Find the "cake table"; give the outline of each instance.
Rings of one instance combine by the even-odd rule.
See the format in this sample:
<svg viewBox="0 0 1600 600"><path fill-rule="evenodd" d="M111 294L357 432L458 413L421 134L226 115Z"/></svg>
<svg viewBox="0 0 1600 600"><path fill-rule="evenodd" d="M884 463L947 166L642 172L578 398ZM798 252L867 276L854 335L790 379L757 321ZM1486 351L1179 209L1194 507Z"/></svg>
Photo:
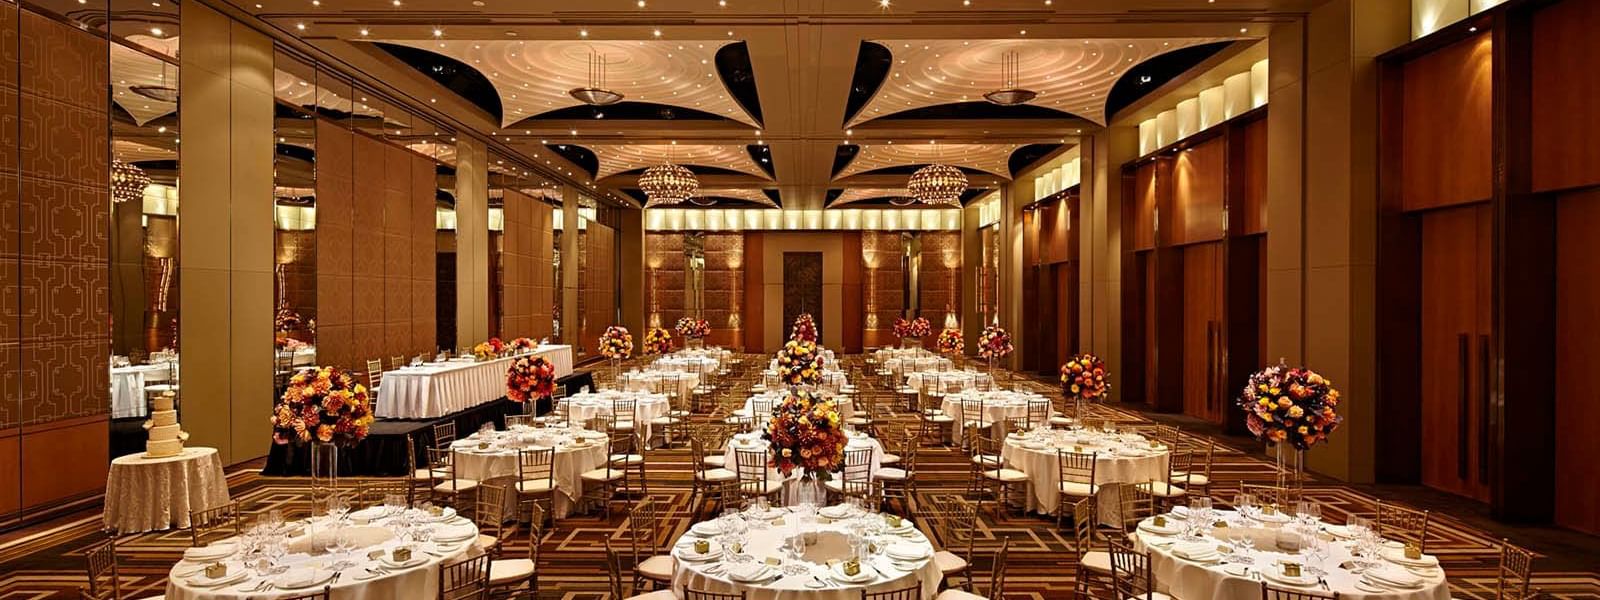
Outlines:
<svg viewBox="0 0 1600 600"><path fill-rule="evenodd" d="M185 449L175 456L149 457L142 453L126 455L113 460L107 478L105 498L104 524L107 529L123 533L129 533L189 527L189 512L219 507L229 502L228 487L217 450L213 448L194 447Z"/></svg>

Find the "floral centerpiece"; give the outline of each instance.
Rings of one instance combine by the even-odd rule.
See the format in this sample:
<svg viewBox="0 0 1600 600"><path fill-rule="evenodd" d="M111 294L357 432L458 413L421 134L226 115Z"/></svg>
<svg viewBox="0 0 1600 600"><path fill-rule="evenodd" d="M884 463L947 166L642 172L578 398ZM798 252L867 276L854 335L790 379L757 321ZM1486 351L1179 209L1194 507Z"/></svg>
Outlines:
<svg viewBox="0 0 1600 600"><path fill-rule="evenodd" d="M926 317L916 317L910 321L908 328L908 337L917 338L925 337L931 334L931 323Z"/></svg>
<svg viewBox="0 0 1600 600"><path fill-rule="evenodd" d="M474 345L472 352L474 357L477 362L484 362L496 358L498 353L490 342L486 341Z"/></svg>
<svg viewBox="0 0 1600 600"><path fill-rule="evenodd" d="M1107 396L1111 388L1105 362L1093 353L1083 353L1071 357L1060 368L1060 380L1064 395L1074 402L1076 417L1081 420L1083 416L1083 402L1101 400Z"/></svg>
<svg viewBox="0 0 1600 600"><path fill-rule="evenodd" d="M678 333L685 338L691 340L698 340L702 339L708 335L710 331L709 323L703 318L691 316L686 316L679 319L676 324L675 328Z"/></svg>
<svg viewBox="0 0 1600 600"><path fill-rule="evenodd" d="M301 350L309 348L308 344L300 340L284 335L279 335L275 337L275 346L277 350L289 352Z"/></svg>
<svg viewBox="0 0 1600 600"><path fill-rule="evenodd" d="M940 353L950 355L960 355L964 349L964 337L961 331L956 328L947 328L942 331L937 340L937 347Z"/></svg>
<svg viewBox="0 0 1600 600"><path fill-rule="evenodd" d="M673 339L670 331L664 328L658 327L652 327L647 329L642 349L645 354L664 354L672 351L673 345Z"/></svg>
<svg viewBox="0 0 1600 600"><path fill-rule="evenodd" d="M1251 375L1237 402L1247 414L1246 427L1259 440L1273 444L1277 447L1280 487L1285 484L1286 472L1283 466L1285 446L1292 446L1296 451L1296 464L1293 484L1298 484L1303 452L1324 440L1344 420L1336 412L1341 395L1331 382L1312 370L1302 367L1289 367L1281 361Z"/></svg>
<svg viewBox="0 0 1600 600"><path fill-rule="evenodd" d="M777 371L781 380L788 386L814 386L821 382L824 361L818 347L814 342L796 339L787 342L777 355Z"/></svg>
<svg viewBox="0 0 1600 600"><path fill-rule="evenodd" d="M286 389L274 408L270 419L273 429L273 441L277 444L301 444L312 442L348 447L355 445L367 436L373 419L368 389L348 373L335 367L304 369L292 376Z"/></svg>
<svg viewBox="0 0 1600 600"><path fill-rule="evenodd" d="M303 320L300 314L286 306L277 309L274 316L274 327L275 331L285 332L299 329L303 324Z"/></svg>
<svg viewBox="0 0 1600 600"><path fill-rule="evenodd" d="M509 344L509 348L514 352L531 352L537 348L537 342L527 337L519 337L512 340Z"/></svg>
<svg viewBox="0 0 1600 600"><path fill-rule="evenodd" d="M810 313L801 313L795 320L792 328L791 339L808 341L813 342L817 342L817 331L814 319Z"/></svg>
<svg viewBox="0 0 1600 600"><path fill-rule="evenodd" d="M807 474L820 479L827 479L830 473L842 466L848 437L842 428L842 419L835 403L809 391L795 390L788 393L780 404L774 407L774 412L764 430L763 438L768 441L771 454L769 464L787 477L796 469L802 469Z"/></svg>
<svg viewBox="0 0 1600 600"><path fill-rule="evenodd" d="M601 355L614 361L625 359L630 357L633 350L633 338L627 328L619 325L612 325L607 328L599 339L599 351Z"/></svg>
<svg viewBox="0 0 1600 600"><path fill-rule="evenodd" d="M1014 349L1011 336L1005 329L997 324L990 324L982 331L978 340L978 352L980 357L991 360L1000 358L1009 355Z"/></svg>
<svg viewBox="0 0 1600 600"><path fill-rule="evenodd" d="M897 338L905 338L910 337L910 321L904 318L897 318L893 323L891 329L893 335Z"/></svg>
<svg viewBox="0 0 1600 600"><path fill-rule="evenodd" d="M507 374L507 398L519 403L550 398L555 391L555 365L544 356L521 356L512 362Z"/></svg>

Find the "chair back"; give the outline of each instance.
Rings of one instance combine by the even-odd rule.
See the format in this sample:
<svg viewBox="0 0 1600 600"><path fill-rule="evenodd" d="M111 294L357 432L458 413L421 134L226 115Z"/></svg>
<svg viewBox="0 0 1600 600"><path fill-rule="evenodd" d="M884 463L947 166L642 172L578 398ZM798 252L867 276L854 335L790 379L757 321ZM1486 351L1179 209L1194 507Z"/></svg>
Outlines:
<svg viewBox="0 0 1600 600"><path fill-rule="evenodd" d="M621 558L620 554L612 547L608 536L603 542L606 555L606 565L608 574L610 591L610 598L619 599L626 598L620 564Z"/></svg>
<svg viewBox="0 0 1600 600"><path fill-rule="evenodd" d="M771 417L774 405L774 401L768 397L751 398L751 419L757 420Z"/></svg>
<svg viewBox="0 0 1600 600"><path fill-rule="evenodd" d="M392 478L369 478L358 482L356 488L356 502L362 506L370 506L381 505L389 496L398 496L404 499L405 506L410 506L411 500L410 496L411 486L406 479Z"/></svg>
<svg viewBox="0 0 1600 600"><path fill-rule="evenodd" d="M1377 525L1379 535L1386 538L1416 545L1425 552L1430 515L1429 511L1413 509L1380 501L1377 506Z"/></svg>
<svg viewBox="0 0 1600 600"><path fill-rule="evenodd" d="M1080 453L1067 450L1057 450L1059 481L1082 483L1091 485L1095 484L1096 472L1098 461L1097 453Z"/></svg>
<svg viewBox="0 0 1600 600"><path fill-rule="evenodd" d="M555 448L545 448L541 449L524 449L518 451L518 482L547 481L554 490L553 473L553 464L555 453Z"/></svg>
<svg viewBox="0 0 1600 600"><path fill-rule="evenodd" d="M1148 555L1134 550L1126 540L1114 538L1108 540L1112 565L1113 583L1118 598L1153 600L1155 593Z"/></svg>
<svg viewBox="0 0 1600 600"><path fill-rule="evenodd" d="M476 557L464 559L441 566L439 578L439 592L437 596L440 600L485 600L487 596L490 557L485 553Z"/></svg>
<svg viewBox="0 0 1600 600"><path fill-rule="evenodd" d="M1118 492L1120 496L1119 515L1118 522L1127 533L1135 530L1139 522L1154 515L1154 507L1153 498L1148 488L1139 484L1127 483L1118 483Z"/></svg>
<svg viewBox="0 0 1600 600"><path fill-rule="evenodd" d="M614 430L621 428L629 428L633 427L637 420L636 413L636 400L630 397L628 398L620 398L612 400L612 407L610 419L611 428Z"/></svg>
<svg viewBox="0 0 1600 600"><path fill-rule="evenodd" d="M1530 594L1532 564L1535 554L1525 549L1514 545L1502 538L1500 562L1498 572L1496 598L1502 600L1509 598L1519 600Z"/></svg>
<svg viewBox="0 0 1600 600"><path fill-rule="evenodd" d="M505 509L509 488L502 484L496 483L483 483L477 489L476 507L474 513L474 521L481 533L493 536L502 542L509 537L506 530L506 524L508 520ZM510 527L515 530L516 525Z"/></svg>
<svg viewBox="0 0 1600 600"><path fill-rule="evenodd" d="M870 447L861 449L848 450L844 451L844 465L842 475L841 488L846 495L857 496L870 496L873 489L873 470L872 460L875 450Z"/></svg>
<svg viewBox="0 0 1600 600"><path fill-rule="evenodd" d="M457 488L457 481L454 463L455 451L445 448L427 448L429 483L429 487L434 488L447 484L450 492L455 492Z"/></svg>
<svg viewBox="0 0 1600 600"><path fill-rule="evenodd" d="M1028 400L1027 409L1028 428L1041 426L1049 422L1050 413L1052 408L1050 400L1043 398L1032 398Z"/></svg>
<svg viewBox="0 0 1600 600"><path fill-rule="evenodd" d="M406 365L406 359L402 356L397 355L390 357L390 370L398 369Z"/></svg>
<svg viewBox="0 0 1600 600"><path fill-rule="evenodd" d="M935 503L937 513L936 522L939 527L943 545L948 550L954 553L960 551L961 557L971 562L977 536L977 515L975 506L963 498L951 496Z"/></svg>
<svg viewBox="0 0 1600 600"><path fill-rule="evenodd" d="M1095 526L1098 520L1097 515L1097 505L1095 497L1086 497L1073 504L1074 528L1076 546L1075 550L1080 563L1086 554L1093 551L1095 543Z"/></svg>
<svg viewBox="0 0 1600 600"><path fill-rule="evenodd" d="M434 437L433 444L435 448L446 448L457 439L456 434L456 426L454 421L435 423L432 427Z"/></svg>
<svg viewBox="0 0 1600 600"><path fill-rule="evenodd" d="M988 598L997 599L1003 598L1005 576L1007 568L1009 549L1009 536L1002 539L1001 547L995 551L991 568L991 577Z"/></svg>
<svg viewBox="0 0 1600 600"><path fill-rule="evenodd" d="M658 513L655 503L647 499L637 503L629 513L628 523L630 544L635 566L645 558L655 553L659 536Z"/></svg>
<svg viewBox="0 0 1600 600"><path fill-rule="evenodd" d="M741 492L748 494L764 494L768 488L768 452L757 450L745 450L735 447L736 473Z"/></svg>
<svg viewBox="0 0 1600 600"><path fill-rule="evenodd" d="M83 595L97 600L104 599L116 600L121 598L118 565L114 538L110 538L91 548L85 552L86 570L89 584Z"/></svg>
<svg viewBox="0 0 1600 600"><path fill-rule="evenodd" d="M380 359L372 359L366 361L366 368L368 380L368 387L371 389L376 389L381 385L382 367L382 363Z"/></svg>
<svg viewBox="0 0 1600 600"><path fill-rule="evenodd" d="M508 429L519 426L526 427L531 427L535 416L528 414L509 414L505 416L505 424Z"/></svg>
<svg viewBox="0 0 1600 600"><path fill-rule="evenodd" d="M743 591L736 593L722 593L702 591L689 588L684 588L684 600L746 600L747 596L747 592Z"/></svg>
<svg viewBox="0 0 1600 600"><path fill-rule="evenodd" d="M202 547L219 539L242 535L243 531L238 502L230 502L221 506L205 510L190 511L190 516L192 543L193 547Z"/></svg>
<svg viewBox="0 0 1600 600"><path fill-rule="evenodd" d="M1289 510L1300 497L1293 489L1269 485L1244 483L1240 485L1240 493L1249 494L1254 497L1256 506L1263 506L1272 505L1281 510Z"/></svg>
<svg viewBox="0 0 1600 600"><path fill-rule="evenodd" d="M965 396L960 399L959 405L962 413L960 417L964 425L983 423L986 419L985 402L980 395L977 397Z"/></svg>
<svg viewBox="0 0 1600 600"><path fill-rule="evenodd" d="M1272 586L1263 580L1260 584L1262 600L1337 600L1340 596L1339 592L1321 592L1299 589L1281 588Z"/></svg>
<svg viewBox="0 0 1600 600"><path fill-rule="evenodd" d="M909 587L899 589L876 592L870 592L863 590L861 593L862 600L922 600L921 586L921 582L919 581Z"/></svg>

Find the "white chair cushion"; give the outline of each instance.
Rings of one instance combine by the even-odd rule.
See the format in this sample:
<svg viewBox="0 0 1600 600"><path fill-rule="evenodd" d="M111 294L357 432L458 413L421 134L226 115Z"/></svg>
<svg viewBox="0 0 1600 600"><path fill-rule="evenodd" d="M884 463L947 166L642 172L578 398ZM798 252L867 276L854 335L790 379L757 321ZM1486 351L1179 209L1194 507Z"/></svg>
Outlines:
<svg viewBox="0 0 1600 600"><path fill-rule="evenodd" d="M580 475L581 480L593 482L607 482L620 480L626 476L627 472L621 469L608 469L604 467L585 472Z"/></svg>
<svg viewBox="0 0 1600 600"><path fill-rule="evenodd" d="M702 461L704 465L715 467L722 467L726 466L726 457L722 455L716 455L714 456L706 456Z"/></svg>
<svg viewBox="0 0 1600 600"><path fill-rule="evenodd" d="M941 573L948 575L964 572L969 566L967 561L959 556L947 551L941 550L934 553L933 561L936 567L940 569Z"/></svg>
<svg viewBox="0 0 1600 600"><path fill-rule="evenodd" d="M717 482L730 481L737 478L737 474L730 470L722 468L714 468L695 474L698 480L706 482Z"/></svg>
<svg viewBox="0 0 1600 600"><path fill-rule="evenodd" d="M644 578L656 581L669 582L673 579L675 564L675 559L667 555L654 555L640 562L636 569L638 574Z"/></svg>
<svg viewBox="0 0 1600 600"><path fill-rule="evenodd" d="M1166 498L1182 496L1187 492L1184 489L1166 482L1160 482L1159 481L1139 484L1140 488L1147 490L1154 496Z"/></svg>
<svg viewBox="0 0 1600 600"><path fill-rule="evenodd" d="M886 480L901 481L907 479L908 475L905 469L888 467L877 470L874 474L875 479Z"/></svg>
<svg viewBox="0 0 1600 600"><path fill-rule="evenodd" d="M521 559L494 560L489 563L489 584L495 586L508 584L525 580L531 577L535 570L535 565L531 560L525 558Z"/></svg>
<svg viewBox="0 0 1600 600"><path fill-rule="evenodd" d="M971 457L971 461L975 464L983 466L994 466L1002 463L1002 459L1000 456L991 454L978 454Z"/></svg>
<svg viewBox="0 0 1600 600"><path fill-rule="evenodd" d="M1098 485L1071 481L1065 481L1060 484L1058 491L1063 494L1078 497L1089 497L1097 495L1099 487Z"/></svg>
<svg viewBox="0 0 1600 600"><path fill-rule="evenodd" d="M954 423L954 418L948 415L940 414L928 416L929 421L937 423Z"/></svg>
<svg viewBox="0 0 1600 600"><path fill-rule="evenodd" d="M434 486L434 491L442 493L452 493L469 491L475 489L479 484L477 480L463 479L456 479L452 481L447 480Z"/></svg>
<svg viewBox="0 0 1600 600"><path fill-rule="evenodd" d="M1022 482L1028 480L1027 474L1017 469L1001 469L985 471L984 476L989 479L996 480L1006 483Z"/></svg>
<svg viewBox="0 0 1600 600"><path fill-rule="evenodd" d="M864 417L852 417L847 419L847 423L853 425L867 425L872 423L871 420Z"/></svg>
<svg viewBox="0 0 1600 600"><path fill-rule="evenodd" d="M676 417L668 416L662 416L650 420L651 425L670 425L680 421Z"/></svg>
<svg viewBox="0 0 1600 600"><path fill-rule="evenodd" d="M658 590L638 595L630 596L625 600L676 600L673 590L667 589L664 590Z"/></svg>
<svg viewBox="0 0 1600 600"><path fill-rule="evenodd" d="M414 471L412 475L413 479L425 480L430 477L430 469L426 468L419 468Z"/></svg>
<svg viewBox="0 0 1600 600"><path fill-rule="evenodd" d="M900 455L889 453L884 453L880 459L880 464L885 465L898 464L902 459Z"/></svg>
<svg viewBox="0 0 1600 600"><path fill-rule="evenodd" d="M551 481L546 479L518 481L516 487L519 494L540 494L552 491L554 487Z"/></svg>
<svg viewBox="0 0 1600 600"><path fill-rule="evenodd" d="M487 550L495 546L499 541L497 537L495 536L484 534L479 534L476 539L475 542L476 547L483 550Z"/></svg>
<svg viewBox="0 0 1600 600"><path fill-rule="evenodd" d="M1048 422L1052 425L1069 426L1075 423L1074 419L1062 416L1051 416Z"/></svg>
<svg viewBox="0 0 1600 600"><path fill-rule="evenodd" d="M613 462L624 462L629 466L635 466L644 463L644 456L637 454L630 454L626 455L618 454L613 454L609 456L609 460Z"/></svg>
<svg viewBox="0 0 1600 600"><path fill-rule="evenodd" d="M961 590L950 589L941 592L934 600L989 600L989 598Z"/></svg>
<svg viewBox="0 0 1600 600"><path fill-rule="evenodd" d="M1166 594L1159 592L1150 592L1149 596L1140 596L1128 598L1127 600L1175 600L1174 598Z"/></svg>
<svg viewBox="0 0 1600 600"><path fill-rule="evenodd" d="M1112 568L1110 556L1108 552L1104 551L1092 551L1084 554L1081 562L1083 567L1092 572L1103 574L1111 574Z"/></svg>
<svg viewBox="0 0 1600 600"><path fill-rule="evenodd" d="M1206 475L1198 473L1187 474L1187 484L1194 485L1204 486L1209 484L1209 479ZM1185 473L1181 472L1174 472L1171 481L1175 484L1180 484L1185 482Z"/></svg>

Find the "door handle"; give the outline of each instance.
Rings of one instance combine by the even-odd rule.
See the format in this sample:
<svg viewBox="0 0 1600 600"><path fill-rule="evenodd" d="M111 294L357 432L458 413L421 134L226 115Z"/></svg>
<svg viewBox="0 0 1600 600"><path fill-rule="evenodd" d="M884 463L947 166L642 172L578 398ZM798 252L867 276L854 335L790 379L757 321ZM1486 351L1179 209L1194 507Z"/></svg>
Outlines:
<svg viewBox="0 0 1600 600"><path fill-rule="evenodd" d="M1471 390L1470 362L1471 358L1469 334L1461 333L1458 336L1458 414L1457 467L1458 479L1466 480L1469 476L1468 462L1470 457L1469 440L1471 423L1470 416Z"/></svg>
<svg viewBox="0 0 1600 600"><path fill-rule="evenodd" d="M1490 434L1490 413L1491 409L1490 394L1490 341L1488 335L1479 335L1479 359L1480 403L1478 441L1478 454L1479 458L1478 469L1479 483L1485 483L1489 480Z"/></svg>

